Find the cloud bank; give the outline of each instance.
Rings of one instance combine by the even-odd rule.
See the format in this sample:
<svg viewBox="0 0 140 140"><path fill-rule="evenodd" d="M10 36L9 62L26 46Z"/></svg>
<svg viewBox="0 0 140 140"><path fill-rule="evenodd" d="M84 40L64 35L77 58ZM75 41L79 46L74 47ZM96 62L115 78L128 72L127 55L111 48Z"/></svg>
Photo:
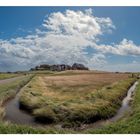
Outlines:
<svg viewBox="0 0 140 140"><path fill-rule="evenodd" d="M137 46L132 40L122 39L121 43L110 45L100 44L99 37L103 35L103 34L107 34L113 32L116 28L112 21L109 17L98 17L94 16L92 9L88 9L84 11L80 11L66 10L64 13L60 12L56 12L52 13L45 18L42 24L42 29L36 29L36 33L28 35L25 37L12 38L9 40L0 40L0 64L1 70L5 69L6 70L10 69L13 70L22 69L26 69L37 65L42 63L55 64L65 63L66 64L71 64L75 62L82 63L89 67L98 69L107 64L106 55L111 54L125 56L130 55L135 57L140 55L140 46ZM89 48L95 52L90 54Z"/></svg>

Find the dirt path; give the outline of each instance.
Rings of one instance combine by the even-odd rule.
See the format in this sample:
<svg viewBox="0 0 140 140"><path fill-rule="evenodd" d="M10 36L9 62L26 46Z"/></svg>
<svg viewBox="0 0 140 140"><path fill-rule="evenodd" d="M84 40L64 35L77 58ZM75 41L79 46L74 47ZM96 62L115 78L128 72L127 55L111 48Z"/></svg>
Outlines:
<svg viewBox="0 0 140 140"><path fill-rule="evenodd" d="M0 84L4 84L9 83L22 78L25 77L24 74L23 76L19 76L12 78L1 80L0 79Z"/></svg>

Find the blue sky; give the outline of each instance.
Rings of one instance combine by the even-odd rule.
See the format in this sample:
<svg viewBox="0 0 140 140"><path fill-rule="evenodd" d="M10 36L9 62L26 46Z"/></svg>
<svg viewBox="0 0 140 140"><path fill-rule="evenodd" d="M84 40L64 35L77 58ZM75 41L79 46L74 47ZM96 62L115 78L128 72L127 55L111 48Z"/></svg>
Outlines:
<svg viewBox="0 0 140 140"><path fill-rule="evenodd" d="M95 15L99 17L110 17L115 24L117 28L113 34L106 35L102 37L102 41L106 43L121 41L122 39L127 37L129 39L133 40L138 44L140 44L140 38L139 40L140 32L140 28L136 28L140 26L140 20L139 16L140 12L140 7L0 7L0 20L1 18L0 27L0 31L5 33L1 35L1 38L5 38L6 39L11 37L15 37L21 35L26 35L26 33L20 31L19 29L21 28L28 32L29 31L34 31L36 27L40 27L44 19L47 14L51 14L52 12L56 12L60 11L63 12L68 9L75 10L84 10L88 8L93 8L94 12L94 16ZM10 22L10 27L9 25Z"/></svg>
<svg viewBox="0 0 140 140"><path fill-rule="evenodd" d="M112 71L140 71L140 28L139 29L140 21L139 15L140 13L140 7L0 7L0 71L6 71L25 70L36 65L43 63L65 63L70 64L75 61L86 64L92 69L98 69ZM59 40L64 40L70 42L67 47L63 46L63 41L57 42L56 38ZM83 29L80 23L81 19L87 28L84 28L85 32L83 32ZM65 29L68 28L67 24L71 26L71 30ZM80 39L83 39L83 44L85 45L80 44ZM73 42L77 35L77 42ZM74 16L79 17L79 20L76 20ZM69 54L69 60L66 58ZM59 52L56 54L55 49ZM91 26L91 30L87 27ZM62 27L64 28L64 32L62 31ZM88 18L88 21L83 21ZM82 14L78 13L80 10ZM31 37L30 40L26 38ZM92 23L89 23L89 19ZM77 29L73 28L76 26ZM70 61L71 57L73 59ZM75 49L75 52L72 51ZM65 62L63 59L64 56ZM75 20L75 22L71 22ZM71 36L71 40L69 39ZM79 54L79 56L75 55Z"/></svg>

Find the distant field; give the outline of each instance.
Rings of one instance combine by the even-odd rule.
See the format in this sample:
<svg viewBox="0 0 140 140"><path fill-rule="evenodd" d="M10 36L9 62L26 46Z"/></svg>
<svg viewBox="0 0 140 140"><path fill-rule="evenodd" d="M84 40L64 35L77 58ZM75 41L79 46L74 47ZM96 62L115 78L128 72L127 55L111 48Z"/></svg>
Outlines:
<svg viewBox="0 0 140 140"><path fill-rule="evenodd" d="M35 117L37 121L42 121L46 123L62 123L62 127L74 127L83 123L90 123L95 121L101 119L107 118L114 115L119 107L123 98L126 94L127 90L134 81L135 79L129 77L132 75L120 73L109 73L101 72L97 73L91 72L82 72L78 74L77 72L61 72L50 76L44 75L35 76L29 84L23 89L21 93L20 100L21 107L31 112Z"/></svg>
<svg viewBox="0 0 140 140"><path fill-rule="evenodd" d="M124 80L128 78L129 74L123 74L105 73L101 73L85 72L80 72L79 75L76 71L75 73L71 73L71 76L70 73L63 73L63 76L62 73L58 73L57 76L46 76L39 77L39 79L44 86L50 89L48 90L59 93L58 92L62 94L62 93L69 94L76 96L80 94L83 98L86 94L93 92L93 91L101 88L104 86L111 84L120 80L124 79ZM58 96L60 96L59 94Z"/></svg>
<svg viewBox="0 0 140 140"><path fill-rule="evenodd" d="M22 74L17 74L5 73L0 73L0 80L11 78L16 77L21 75Z"/></svg>

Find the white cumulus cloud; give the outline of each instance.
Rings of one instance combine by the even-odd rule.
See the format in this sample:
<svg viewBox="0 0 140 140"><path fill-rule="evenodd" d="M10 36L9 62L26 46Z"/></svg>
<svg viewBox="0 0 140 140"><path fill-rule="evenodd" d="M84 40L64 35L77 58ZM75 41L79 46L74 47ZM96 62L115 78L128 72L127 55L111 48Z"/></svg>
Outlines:
<svg viewBox="0 0 140 140"><path fill-rule="evenodd" d="M137 45L133 43L133 41L125 39L123 39L119 44L109 45L98 45L92 46L99 51L103 52L104 53L109 53L119 55L126 55L139 56L140 54L140 46L137 46Z"/></svg>
<svg viewBox="0 0 140 140"><path fill-rule="evenodd" d="M67 10L64 12L56 12L52 13L45 18L42 24L43 29L35 29L36 33L22 37L12 38L8 40L0 40L0 66L5 66L7 69L12 67L15 66L15 70L18 67L25 68L29 68L37 65L43 63L47 63L51 64L58 63L73 64L71 63L77 62L82 63L91 68L100 68L104 65L107 64L106 55L108 53L119 55L133 55L135 56L140 54L140 47L136 45L131 41L124 39L118 44L110 45L99 44L99 36L103 34L112 32L116 28L112 21L109 17L98 17L94 16L92 9L88 9L84 11L79 11ZM87 49L90 48L89 47L97 52L91 52Z"/></svg>
<svg viewBox="0 0 140 140"><path fill-rule="evenodd" d="M88 9L84 11L86 12L78 11L66 10L66 12L64 13L59 12L55 13L52 13L48 18L44 20L43 26L45 27L51 31L56 34L73 35L80 36L84 37L88 39L95 39L96 36L101 34L106 31L108 31L115 28L115 27L112 22L110 18L108 17L106 18L102 17L104 18L95 17L93 14L92 9Z"/></svg>

